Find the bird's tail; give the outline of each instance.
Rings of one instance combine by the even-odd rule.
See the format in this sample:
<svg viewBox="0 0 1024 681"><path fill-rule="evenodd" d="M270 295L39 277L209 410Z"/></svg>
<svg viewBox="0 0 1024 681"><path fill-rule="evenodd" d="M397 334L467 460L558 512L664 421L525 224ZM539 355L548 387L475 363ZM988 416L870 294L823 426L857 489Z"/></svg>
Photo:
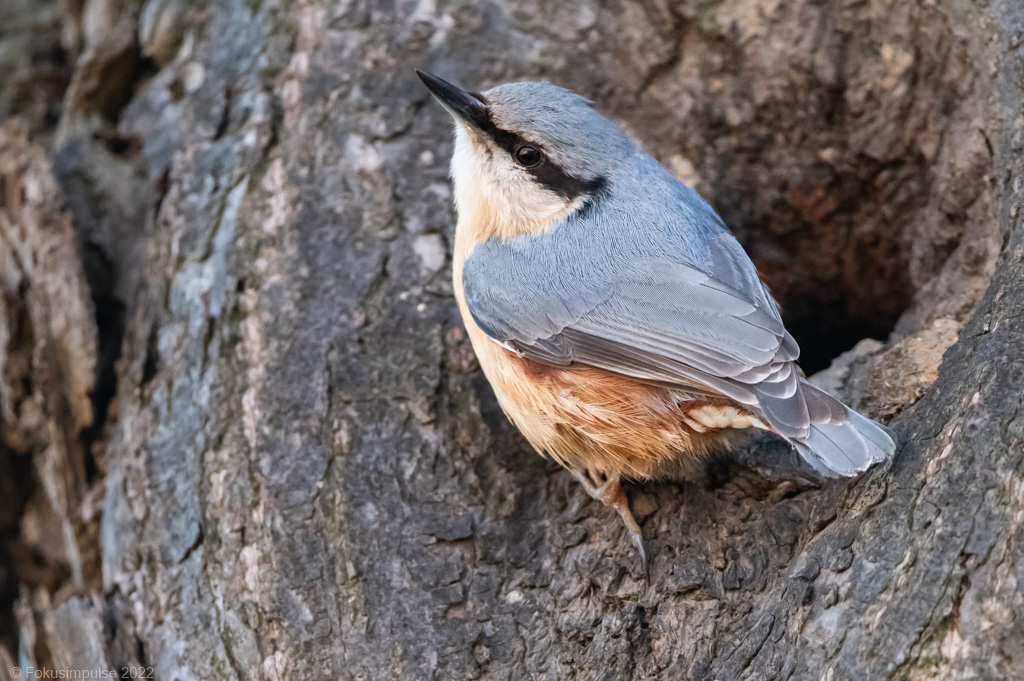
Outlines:
<svg viewBox="0 0 1024 681"><path fill-rule="evenodd" d="M891 430L845 406L826 392L801 378L801 387L811 418L810 430L806 437L791 440L802 458L821 474L829 477L844 476L853 476L892 456L895 450L895 437Z"/></svg>

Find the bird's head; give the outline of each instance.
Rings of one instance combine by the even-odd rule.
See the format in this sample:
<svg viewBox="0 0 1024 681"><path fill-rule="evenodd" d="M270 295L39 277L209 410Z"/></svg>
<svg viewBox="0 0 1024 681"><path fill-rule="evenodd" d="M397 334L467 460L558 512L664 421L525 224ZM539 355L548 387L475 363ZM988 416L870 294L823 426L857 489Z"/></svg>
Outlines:
<svg viewBox="0 0 1024 681"><path fill-rule="evenodd" d="M481 237L508 237L536 233L583 206L591 197L608 187L613 172L632 153L633 145L614 125L591 107L589 101L569 90L538 81L502 84L481 94L467 92L435 76L416 71L432 94L456 121L456 140L451 169L460 219L472 220L484 233Z"/></svg>

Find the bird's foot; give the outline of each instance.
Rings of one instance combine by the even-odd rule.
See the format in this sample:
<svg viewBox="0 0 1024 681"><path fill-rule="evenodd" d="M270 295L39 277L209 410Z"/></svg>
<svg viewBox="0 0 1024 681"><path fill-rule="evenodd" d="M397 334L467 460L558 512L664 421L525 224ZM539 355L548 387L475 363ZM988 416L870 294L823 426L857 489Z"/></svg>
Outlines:
<svg viewBox="0 0 1024 681"><path fill-rule="evenodd" d="M644 574L648 574L647 560L641 531L630 509L628 500L618 477L609 478L601 474L596 474L588 470L570 469L571 473L579 482L591 497L612 508L617 512L625 524L639 553Z"/></svg>

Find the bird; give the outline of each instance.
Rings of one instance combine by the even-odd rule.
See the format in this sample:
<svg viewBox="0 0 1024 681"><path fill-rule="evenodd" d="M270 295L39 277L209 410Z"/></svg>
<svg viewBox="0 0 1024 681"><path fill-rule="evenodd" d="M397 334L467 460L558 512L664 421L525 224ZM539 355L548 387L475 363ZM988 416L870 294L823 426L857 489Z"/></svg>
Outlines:
<svg viewBox="0 0 1024 681"><path fill-rule="evenodd" d="M768 431L782 437L823 477L853 477L894 455L896 440L892 430L854 411L806 379L798 365L799 345L785 328L777 305L750 258L713 208L693 189L685 185L580 95L547 82L511 82L473 93L417 68L419 78L454 121L454 146L450 168L457 216L452 265L454 295L472 347L502 409L536 451L561 463L593 498L617 511L647 568L642 532L630 509L621 482L660 479L736 445L746 432Z"/></svg>

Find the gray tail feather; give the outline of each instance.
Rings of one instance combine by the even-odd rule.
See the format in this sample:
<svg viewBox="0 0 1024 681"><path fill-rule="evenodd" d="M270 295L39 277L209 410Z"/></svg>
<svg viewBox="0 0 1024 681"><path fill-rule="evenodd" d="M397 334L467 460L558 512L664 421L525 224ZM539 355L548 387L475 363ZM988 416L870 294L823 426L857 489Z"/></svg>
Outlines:
<svg viewBox="0 0 1024 681"><path fill-rule="evenodd" d="M892 456L895 450L895 437L891 430L845 406L817 387L802 380L801 387L810 407L812 402L821 403L821 409L810 408L812 419L807 437L792 440L799 454L819 473L828 477L853 476ZM813 418L819 415L826 418L818 420ZM824 403L830 403L827 410Z"/></svg>

